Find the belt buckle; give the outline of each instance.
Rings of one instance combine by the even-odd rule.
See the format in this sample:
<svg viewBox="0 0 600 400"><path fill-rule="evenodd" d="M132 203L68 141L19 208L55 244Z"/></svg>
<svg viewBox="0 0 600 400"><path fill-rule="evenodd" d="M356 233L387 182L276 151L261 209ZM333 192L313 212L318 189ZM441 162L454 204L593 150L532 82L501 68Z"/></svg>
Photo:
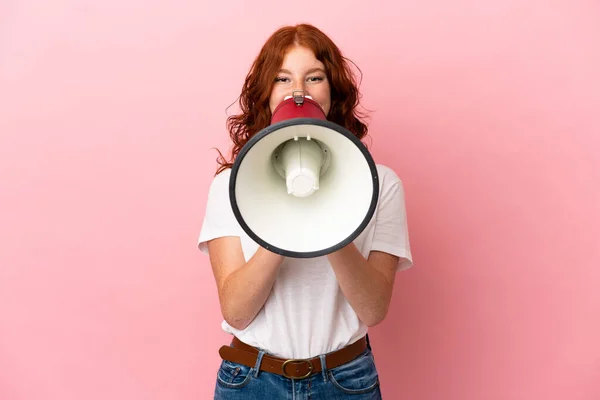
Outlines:
<svg viewBox="0 0 600 400"><path fill-rule="evenodd" d="M302 379L306 378L310 376L314 368L312 361L308 359L289 359L285 361L284 361L282 365L282 373L284 377L291 379ZM309 367L309 368L308 372L304 375L300 377L295 378L286 374L286 366L291 363L299 364L303 363L307 363Z"/></svg>

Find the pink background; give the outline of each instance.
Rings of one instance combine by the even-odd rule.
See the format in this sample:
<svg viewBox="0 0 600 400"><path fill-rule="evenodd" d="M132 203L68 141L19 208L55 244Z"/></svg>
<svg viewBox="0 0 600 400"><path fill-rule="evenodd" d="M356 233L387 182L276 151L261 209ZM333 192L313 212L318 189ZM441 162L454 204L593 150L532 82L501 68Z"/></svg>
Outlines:
<svg viewBox="0 0 600 400"><path fill-rule="evenodd" d="M217 349L229 339L220 329L221 318L208 259L195 249L216 154L212 146L226 150L225 108L235 101L247 69L266 37L280 25L305 21L321 26L363 70L364 106L373 111L369 144L377 161L393 167L405 182L415 267L399 276L389 317L371 333L385 398L420 400L594 400L600 398L600 156L600 4L596 1L480 1L320 2L79 1L3 0L0 5L0 394L2 400L211 399L218 361Z"/></svg>

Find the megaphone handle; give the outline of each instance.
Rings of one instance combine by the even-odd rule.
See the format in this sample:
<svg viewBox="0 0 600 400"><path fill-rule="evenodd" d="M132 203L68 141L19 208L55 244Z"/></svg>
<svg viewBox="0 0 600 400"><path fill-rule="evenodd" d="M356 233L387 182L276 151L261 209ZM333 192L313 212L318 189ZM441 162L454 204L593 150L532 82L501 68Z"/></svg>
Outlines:
<svg viewBox="0 0 600 400"><path fill-rule="evenodd" d="M296 105L299 106L303 104L304 100L304 92L301 90L295 90L292 92L292 96ZM299 95L295 94L297 93L301 93Z"/></svg>

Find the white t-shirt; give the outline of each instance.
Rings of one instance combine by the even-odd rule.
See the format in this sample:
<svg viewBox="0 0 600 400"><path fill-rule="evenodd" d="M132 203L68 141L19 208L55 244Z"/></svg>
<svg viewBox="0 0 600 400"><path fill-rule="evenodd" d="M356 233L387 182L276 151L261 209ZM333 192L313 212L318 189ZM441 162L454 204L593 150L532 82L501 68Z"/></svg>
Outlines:
<svg viewBox="0 0 600 400"><path fill-rule="evenodd" d="M264 350L271 355L287 358L308 358L333 351L353 343L367 333L367 326L359 319L341 291L327 256L306 259L285 258L268 299L253 321L244 330L236 330L223 319L222 328L246 343ZM405 206L404 189L401 181L391 169L377 164L380 183L379 201L373 217L368 225L354 242L365 258L374 250L386 252L400 257L397 271L407 269L413 265L409 242ZM235 218L230 205L228 184L231 170L226 169L214 178L209 190L205 216L198 241L198 248L207 254L207 241L224 236L235 236L240 237L246 262L252 257L258 246L243 230Z"/></svg>

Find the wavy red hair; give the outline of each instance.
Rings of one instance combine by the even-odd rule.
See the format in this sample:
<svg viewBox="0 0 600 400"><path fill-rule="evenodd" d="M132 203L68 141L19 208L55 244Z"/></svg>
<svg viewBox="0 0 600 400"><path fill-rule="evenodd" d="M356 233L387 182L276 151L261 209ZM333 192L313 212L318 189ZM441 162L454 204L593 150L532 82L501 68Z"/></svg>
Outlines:
<svg viewBox="0 0 600 400"><path fill-rule="evenodd" d="M362 140L367 134L368 130L366 123L362 121L363 116L357 109L360 97L357 83L350 66L351 61L345 57L332 40L319 29L309 24L300 24L283 27L274 32L265 43L253 63L246 77L239 99L241 113L227 118L227 127L233 144L228 160L219 152L217 174L233 165L236 156L250 138L270 124L271 116L269 101L271 91L287 50L290 46L298 45L311 49L317 59L324 64L331 91L331 106L327 119L344 127Z"/></svg>

